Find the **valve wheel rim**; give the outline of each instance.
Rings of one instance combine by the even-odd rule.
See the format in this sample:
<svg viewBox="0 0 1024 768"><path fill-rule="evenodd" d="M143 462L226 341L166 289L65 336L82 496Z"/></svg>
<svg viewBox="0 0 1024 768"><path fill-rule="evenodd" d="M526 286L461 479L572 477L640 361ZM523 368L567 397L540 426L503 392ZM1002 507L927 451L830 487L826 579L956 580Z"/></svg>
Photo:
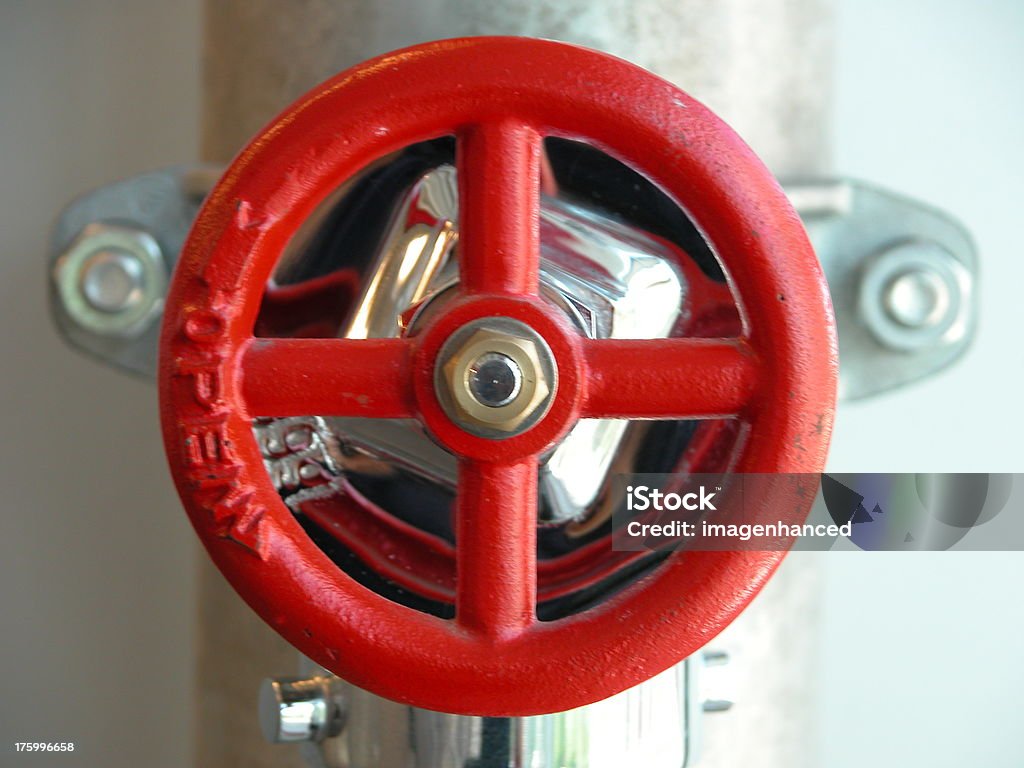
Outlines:
<svg viewBox="0 0 1024 768"><path fill-rule="evenodd" d="M741 414L749 424L737 472L820 472L828 442L836 383L836 342L826 284L802 227L771 175L729 128L681 90L626 62L572 45L516 38L475 38L428 44L381 57L335 77L291 106L237 157L200 212L173 280L161 341L161 412L170 465L186 509L213 559L250 605L300 650L358 686L422 707L471 714L522 715L569 709L606 697L664 670L707 642L742 610L782 559L781 552L676 552L660 568L594 608L550 623L535 620L537 455L562 437L579 417L686 418ZM538 296L540 154L545 135L584 140L645 173L690 214L727 268L740 295L748 332L736 339L583 340ZM254 339L253 331L262 291L288 240L328 194L371 162L410 143L455 134L460 198L460 296L413 339ZM455 621L439 619L388 601L347 576L307 537L271 486L250 431L251 418L314 414L419 419L460 459L456 512L457 572ZM501 315L524 321L546 340L558 364L559 387L549 412L531 430L499 442L472 435L452 424L438 403L432 382L435 354L448 335L472 319Z"/></svg>

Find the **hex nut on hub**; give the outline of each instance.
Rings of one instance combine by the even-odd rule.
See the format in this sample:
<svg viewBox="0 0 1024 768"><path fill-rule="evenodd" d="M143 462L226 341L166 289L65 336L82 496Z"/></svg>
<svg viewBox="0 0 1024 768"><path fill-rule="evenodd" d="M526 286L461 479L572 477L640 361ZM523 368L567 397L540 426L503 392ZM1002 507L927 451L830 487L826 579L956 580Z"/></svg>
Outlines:
<svg viewBox="0 0 1024 768"><path fill-rule="evenodd" d="M504 439L526 432L548 412L557 388L557 367L549 347L541 336L526 324L506 317L492 317L472 321L451 335L441 348L435 369L435 388L439 401L449 418L461 428L474 435L491 439Z"/></svg>

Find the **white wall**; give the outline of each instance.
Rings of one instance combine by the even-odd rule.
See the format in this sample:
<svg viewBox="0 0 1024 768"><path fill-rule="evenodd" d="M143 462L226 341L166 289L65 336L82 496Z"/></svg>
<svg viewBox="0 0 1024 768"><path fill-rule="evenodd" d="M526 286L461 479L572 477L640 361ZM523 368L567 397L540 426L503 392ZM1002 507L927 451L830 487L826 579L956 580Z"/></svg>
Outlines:
<svg viewBox="0 0 1024 768"><path fill-rule="evenodd" d="M1024 471L1020 437L1024 430L1024 347L1018 335L1024 328L1024 248L1021 237L1024 166L1024 4L1017 0L839 0L836 108L836 166L839 172L875 181L952 211L967 224L977 241L982 258L981 327L977 343L960 364L929 381L871 401L840 408L831 458L832 469L848 471ZM1024 553L874 554L828 555L822 682L825 765L829 768L904 766L1011 768L1024 765L1019 694L1024 687L1024 664L1020 652L1024 628L1024 602L1020 590Z"/></svg>
<svg viewBox="0 0 1024 768"><path fill-rule="evenodd" d="M14 740L76 740L75 766L187 766L195 546L163 466L152 385L125 378L67 350L52 332L44 299L44 251L49 222L61 205L78 192L132 172L195 157L197 140L199 0L141 3L127 0L0 0L0 389L5 437L0 443L0 753L5 766ZM1024 4L1016 0L839 0L836 167L841 172L880 182L945 207L965 220L978 240L984 264L981 337L965 361L939 378L878 400L841 408L832 459L835 470L1024 470L1017 437L1024 429L1024 411L1015 400L1024 384L1021 240L1018 235L1024 160ZM1024 628L1024 605L1017 586L1024 557L981 553L952 555L829 555L823 669L823 746L827 768L875 766L1019 766L1020 712L1014 697L1024 686L1024 665L1017 654Z"/></svg>
<svg viewBox="0 0 1024 768"><path fill-rule="evenodd" d="M49 227L58 210L75 194L135 171L195 157L198 140L198 1L144 2L129 0L0 0L0 427L0 766L178 767L190 764L190 700L196 547L169 481L159 437L153 385L121 376L69 350L54 333L47 308L44 271ZM14 741L75 741L74 756L14 755Z"/></svg>

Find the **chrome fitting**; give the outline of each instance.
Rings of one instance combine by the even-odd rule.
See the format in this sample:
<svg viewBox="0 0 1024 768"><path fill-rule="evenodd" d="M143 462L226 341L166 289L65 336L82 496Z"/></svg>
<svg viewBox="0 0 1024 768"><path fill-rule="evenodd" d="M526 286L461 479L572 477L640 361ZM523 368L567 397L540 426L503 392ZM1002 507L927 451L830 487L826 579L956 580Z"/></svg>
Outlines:
<svg viewBox="0 0 1024 768"><path fill-rule="evenodd" d="M340 680L332 675L326 674L303 678L272 678L262 681L259 697L259 723L264 738L271 743L317 742L341 734L345 721L345 709L342 702Z"/></svg>

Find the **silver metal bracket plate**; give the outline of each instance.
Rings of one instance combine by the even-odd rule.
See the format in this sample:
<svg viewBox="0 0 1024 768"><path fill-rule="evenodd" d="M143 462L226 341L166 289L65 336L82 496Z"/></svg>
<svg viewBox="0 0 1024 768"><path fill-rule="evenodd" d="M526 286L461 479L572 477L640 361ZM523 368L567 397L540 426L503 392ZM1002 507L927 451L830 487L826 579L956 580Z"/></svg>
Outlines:
<svg viewBox="0 0 1024 768"><path fill-rule="evenodd" d="M968 230L947 214L913 199L859 181L840 179L791 182L784 187L803 220L827 277L837 322L840 358L840 398L850 400L870 397L926 377L950 365L965 351L975 333L977 313L975 286L979 262Z"/></svg>
<svg viewBox="0 0 1024 768"><path fill-rule="evenodd" d="M840 397L849 400L872 396L937 373L962 355L975 333L978 260L969 232L951 216L926 204L863 182L849 179L804 179L783 184L805 225L828 279L836 315L840 350ZM140 175L100 188L75 200L61 214L51 235L50 260L52 310L56 325L68 343L110 365L148 377L156 373L158 326L167 281L201 201L220 172L215 166L177 166Z"/></svg>
<svg viewBox="0 0 1024 768"><path fill-rule="evenodd" d="M170 276L200 204L221 169L183 165L140 174L99 188L77 198L64 209L51 232L49 258L51 310L57 328L69 345L107 364L138 375L153 377L156 372L160 318Z"/></svg>

